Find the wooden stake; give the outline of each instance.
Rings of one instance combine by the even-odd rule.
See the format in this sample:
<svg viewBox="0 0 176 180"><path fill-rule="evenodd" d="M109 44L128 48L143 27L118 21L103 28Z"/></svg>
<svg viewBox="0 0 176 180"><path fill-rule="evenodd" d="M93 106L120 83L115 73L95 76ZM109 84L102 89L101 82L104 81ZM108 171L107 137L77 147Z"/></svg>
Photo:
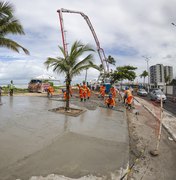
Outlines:
<svg viewBox="0 0 176 180"><path fill-rule="evenodd" d="M157 139L156 148L155 150L151 151L150 150L150 154L154 156L158 156L159 154L159 147L161 138L162 126L163 112L163 100L161 95L160 111L159 126L159 130Z"/></svg>

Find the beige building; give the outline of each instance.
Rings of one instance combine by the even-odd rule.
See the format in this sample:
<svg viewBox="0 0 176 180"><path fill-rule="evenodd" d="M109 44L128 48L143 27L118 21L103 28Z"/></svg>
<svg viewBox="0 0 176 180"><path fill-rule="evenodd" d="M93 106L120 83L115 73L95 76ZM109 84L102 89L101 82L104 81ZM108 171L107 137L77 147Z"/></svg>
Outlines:
<svg viewBox="0 0 176 180"><path fill-rule="evenodd" d="M171 82L173 78L173 67L169 66L163 66L163 64L157 64L150 67L150 85L156 87L163 87L165 84L165 77L167 77L168 75L169 79L169 82Z"/></svg>
<svg viewBox="0 0 176 180"><path fill-rule="evenodd" d="M168 77L169 79L170 80L166 83L171 83L171 82L173 79L173 67L171 66L164 66L164 73L165 77Z"/></svg>

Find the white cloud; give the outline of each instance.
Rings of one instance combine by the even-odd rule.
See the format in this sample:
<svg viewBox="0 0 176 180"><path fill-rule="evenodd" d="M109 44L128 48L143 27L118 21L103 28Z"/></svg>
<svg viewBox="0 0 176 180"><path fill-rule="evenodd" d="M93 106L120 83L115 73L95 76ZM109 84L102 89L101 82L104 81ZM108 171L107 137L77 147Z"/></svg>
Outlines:
<svg viewBox="0 0 176 180"><path fill-rule="evenodd" d="M155 1L151 0L127 0L123 1L119 0L111 0L107 1L103 0L99 1L89 0L90 1L66 0L36 0L25 1L17 0L11 0L10 2L14 4L16 11L16 16L21 22L25 30L26 34L25 36L11 37L20 43L31 51L31 56L25 56L23 53L19 54L0 48L0 79L3 80L17 79L26 80L47 71L42 64L48 56L53 57L61 55L57 46L62 44L59 20L57 10L63 8L80 11L86 14L90 19L100 42L101 47L105 50L106 56L111 55L117 60L116 66L131 64L138 67L137 73L139 74L146 69L146 63L142 55L151 56L150 65L158 63L162 63L165 65L170 65L174 67L174 71L176 71L176 27L172 26L171 22L176 22L176 13L175 9L176 5L176 0L159 0ZM76 40L80 40L84 43L89 43L96 47L92 34L84 18L77 14L73 14L63 13L65 29L67 30L67 41L70 45ZM88 70L92 73L88 74L88 78L96 78L99 73L95 70ZM84 79L85 71L79 76L74 79L80 80ZM8 61L3 60L4 56L10 57ZM100 63L98 56L96 56L96 61L99 65ZM62 79L64 79L64 75L57 75Z"/></svg>

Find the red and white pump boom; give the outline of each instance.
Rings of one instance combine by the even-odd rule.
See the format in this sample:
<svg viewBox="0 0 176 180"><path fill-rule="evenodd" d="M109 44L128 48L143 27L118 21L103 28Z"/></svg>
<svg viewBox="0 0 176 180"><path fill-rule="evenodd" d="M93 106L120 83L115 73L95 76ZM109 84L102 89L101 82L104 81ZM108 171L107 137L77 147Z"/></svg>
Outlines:
<svg viewBox="0 0 176 180"><path fill-rule="evenodd" d="M94 29L89 18L88 17L88 16L81 12L77 11L70 10L61 8L62 9L57 10L57 11L59 14L60 23L62 36L63 46L65 52L67 56L68 55L68 51L67 46L66 38L64 26L62 13L64 12L65 13L74 13L79 14L84 18L88 25L91 31L93 36L96 43L98 53L102 64L104 69L104 72L107 73L109 72L109 67L104 51L100 46L100 44Z"/></svg>

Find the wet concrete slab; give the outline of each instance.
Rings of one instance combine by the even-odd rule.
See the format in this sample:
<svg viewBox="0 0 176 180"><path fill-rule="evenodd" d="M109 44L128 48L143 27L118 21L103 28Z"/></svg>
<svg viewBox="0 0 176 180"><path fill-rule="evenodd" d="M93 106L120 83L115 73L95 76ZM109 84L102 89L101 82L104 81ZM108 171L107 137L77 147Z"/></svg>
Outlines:
<svg viewBox="0 0 176 180"><path fill-rule="evenodd" d="M34 175L41 175L45 176L52 173L59 174L71 177L79 177L90 174L101 176L110 176L111 173L116 173L122 168L126 168L128 161L129 146L128 143L128 132L126 118L124 113L103 108L98 108L95 110L89 110L77 117L73 117L48 111L50 109L65 105L64 102L55 101L42 97L2 97L2 101L3 105L0 106L0 176L3 179L13 179L17 178L26 179Z"/></svg>

